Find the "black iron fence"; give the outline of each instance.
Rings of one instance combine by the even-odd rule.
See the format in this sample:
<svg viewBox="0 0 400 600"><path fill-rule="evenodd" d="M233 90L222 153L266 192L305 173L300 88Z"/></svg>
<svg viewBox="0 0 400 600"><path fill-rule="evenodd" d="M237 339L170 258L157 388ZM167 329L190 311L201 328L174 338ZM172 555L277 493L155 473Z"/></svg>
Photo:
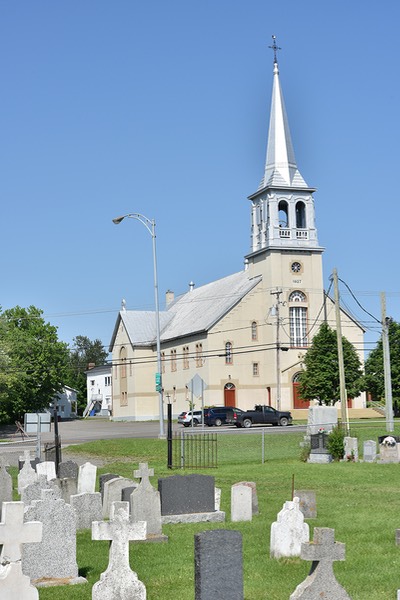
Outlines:
<svg viewBox="0 0 400 600"><path fill-rule="evenodd" d="M171 451L168 458L168 467L172 469L184 468L189 469L194 469L217 468L217 433L208 433L196 434L183 431L180 431L173 434L170 440L171 446Z"/></svg>

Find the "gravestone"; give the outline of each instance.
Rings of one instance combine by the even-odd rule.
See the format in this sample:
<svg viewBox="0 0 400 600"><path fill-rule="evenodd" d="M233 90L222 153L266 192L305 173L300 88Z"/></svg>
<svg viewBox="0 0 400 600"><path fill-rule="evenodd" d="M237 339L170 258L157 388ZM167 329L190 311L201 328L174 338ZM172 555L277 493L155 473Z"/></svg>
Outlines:
<svg viewBox="0 0 400 600"><path fill-rule="evenodd" d="M122 477L118 477L110 480L106 482L104 486L103 507L103 518L108 518L109 516L112 502L119 501L121 500L121 497L123 488L130 486L137 487L137 485L134 481L127 478Z"/></svg>
<svg viewBox="0 0 400 600"><path fill-rule="evenodd" d="M42 523L38 522L24 522L24 506L23 502L5 502L3 505L3 511L2 522L0 522L0 544L2 549L0 555L0 598L3 600L38 600L39 596L37 589L31 583L29 577L22 573L21 562L22 545L28 543L36 543L40 542L42 535Z"/></svg>
<svg viewBox="0 0 400 600"><path fill-rule="evenodd" d="M382 438L380 438L379 448L380 454L378 463L399 463L398 446L395 437L391 436L385 436Z"/></svg>
<svg viewBox="0 0 400 600"><path fill-rule="evenodd" d="M5 459L0 455L0 515L1 513L2 502L12 502L12 492L13 488L11 475L7 472Z"/></svg>
<svg viewBox="0 0 400 600"><path fill-rule="evenodd" d="M312 561L310 573L306 579L302 582L290 596L290 600L319 600L323 598L327 600L351 600L344 588L337 582L333 570L333 561L345 561L345 544L334 541L334 529L324 528L314 528L314 538L312 543L302 543L301 556L302 560Z"/></svg>
<svg viewBox="0 0 400 600"><path fill-rule="evenodd" d="M43 461L45 462L41 462L36 465L36 471L38 475L45 475L48 481L52 480L57 478L55 467L55 463L52 461Z"/></svg>
<svg viewBox="0 0 400 600"><path fill-rule="evenodd" d="M359 458L358 451L358 438L345 436L344 439L344 460L358 462Z"/></svg>
<svg viewBox="0 0 400 600"><path fill-rule="evenodd" d="M24 455L19 457L18 462L18 470L21 471L26 461L26 456L29 455L28 461L29 461L32 468L36 473L36 466L39 462L40 464L40 458L36 457L32 459L30 455L31 454L29 450L24 450Z"/></svg>
<svg viewBox="0 0 400 600"><path fill-rule="evenodd" d="M22 571L39 585L41 579L46 578L56 584L62 584L86 582L86 580L78 577L78 567L76 559L76 534L75 513L72 507L64 502L61 498L57 498L53 490L42 490L41 500L34 500L31 506L26 508L24 517L26 521L35 520L43 522L43 533L41 542L37 544L25 544L22 553Z"/></svg>
<svg viewBox="0 0 400 600"><path fill-rule="evenodd" d="M308 410L308 415L307 434L312 435L318 433L322 429L328 433L338 424L338 414L336 406L311 406Z"/></svg>
<svg viewBox="0 0 400 600"><path fill-rule="evenodd" d="M250 487L252 491L252 514L255 515L259 514L258 503L257 491L255 482L246 481L242 481L235 484L233 485L244 485Z"/></svg>
<svg viewBox="0 0 400 600"><path fill-rule="evenodd" d="M124 488L123 488L121 492L121 501L131 502L130 501L130 497L132 493L136 488L137 490L137 486L129 486Z"/></svg>
<svg viewBox="0 0 400 600"><path fill-rule="evenodd" d="M30 451L25 449L24 454L24 461L20 470L17 477L18 483L18 493L21 494L22 489L28 485L35 482L38 477L36 470L32 466L32 462L30 458Z"/></svg>
<svg viewBox="0 0 400 600"><path fill-rule="evenodd" d="M311 449L309 457L307 462L312 463L329 463L332 461L332 457L327 447L328 438L328 434L325 432L318 432L318 433L310 435L310 441Z"/></svg>
<svg viewBox="0 0 400 600"><path fill-rule="evenodd" d="M121 477L119 475L110 473L108 473L99 476L99 490L101 494L102 502L104 498L104 486L106 482L112 479Z"/></svg>
<svg viewBox="0 0 400 600"><path fill-rule="evenodd" d="M185 514L207 512L213 512L215 508L214 477L205 475L192 474L190 475L176 475L158 479L158 487L161 499L161 511L162 515Z"/></svg>
<svg viewBox="0 0 400 600"><path fill-rule="evenodd" d="M231 522L248 521L252 521L252 489L248 486L240 484L236 484L231 487Z"/></svg>
<svg viewBox="0 0 400 600"><path fill-rule="evenodd" d="M304 522L304 516L299 507L299 499L295 496L293 501L286 501L282 509L278 514L276 522L272 523L271 527L270 550L270 554L271 558L275 558L300 556L302 543L309 541L309 528L308 524Z"/></svg>
<svg viewBox="0 0 400 600"><path fill-rule="evenodd" d="M71 496L77 494L77 479L73 478L64 478L58 479L58 483L61 493L61 497L66 503L70 504L70 500Z"/></svg>
<svg viewBox="0 0 400 600"><path fill-rule="evenodd" d="M97 467L89 462L87 462L79 467L78 478L78 494L83 493L91 493L95 492L96 480L97 471Z"/></svg>
<svg viewBox="0 0 400 600"><path fill-rule="evenodd" d="M91 529L93 521L97 521L102 519L102 508L101 495L98 491L93 493L85 493L73 495L71 496L70 501L71 505L74 510L76 517L76 527L78 530L85 529Z"/></svg>
<svg viewBox="0 0 400 600"><path fill-rule="evenodd" d="M58 469L58 478L63 479L67 478L78 479L79 467L77 463L71 460L67 460L69 461L60 462Z"/></svg>
<svg viewBox="0 0 400 600"><path fill-rule="evenodd" d="M57 497L60 498L61 497L61 493L60 489L55 480L48 481L46 475L38 475L37 480L33 483L28 485L21 490L21 501L23 501L26 506L31 505L33 501L41 499L41 494L42 490L47 489L52 489Z"/></svg>
<svg viewBox="0 0 400 600"><path fill-rule="evenodd" d="M237 531L217 530L210 530L195 535L195 600L244 600L243 584L242 534Z"/></svg>
<svg viewBox="0 0 400 600"><path fill-rule="evenodd" d="M396 529L395 532L395 542L396 546L400 546L400 529Z"/></svg>
<svg viewBox="0 0 400 600"><path fill-rule="evenodd" d="M300 510L303 514L304 518L317 518L316 496L315 492L311 490L294 490L293 496L299 498L299 506Z"/></svg>
<svg viewBox="0 0 400 600"><path fill-rule="evenodd" d="M377 457L377 444L375 440L365 440L363 446L363 458L364 462L375 462Z"/></svg>
<svg viewBox="0 0 400 600"><path fill-rule="evenodd" d="M136 573L131 570L129 560L129 542L135 540L144 540L146 536L146 522L131 523L129 519L129 507L127 502L114 502L110 510L110 521L96 521L92 523L92 540L110 540L109 563L107 569L101 574L100 579L92 588L92 600L138 600L146 600L146 589L144 585L138 578Z"/></svg>
<svg viewBox="0 0 400 600"><path fill-rule="evenodd" d="M220 511L221 497L221 488L215 487L215 511Z"/></svg>
<svg viewBox="0 0 400 600"><path fill-rule="evenodd" d="M145 521L147 524L147 532L146 539L149 541L167 541L168 537L162 534L161 509L160 493L150 484L149 476L154 476L154 470L148 468L148 463L139 463L139 469L134 471L134 477L141 479L140 483L130 495L130 504L131 522Z"/></svg>

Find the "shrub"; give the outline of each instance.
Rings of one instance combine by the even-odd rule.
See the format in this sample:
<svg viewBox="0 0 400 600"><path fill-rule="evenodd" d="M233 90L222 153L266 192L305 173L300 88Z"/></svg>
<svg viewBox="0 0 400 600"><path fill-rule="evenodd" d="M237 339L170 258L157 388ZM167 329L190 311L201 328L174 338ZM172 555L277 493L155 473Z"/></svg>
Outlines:
<svg viewBox="0 0 400 600"><path fill-rule="evenodd" d="M334 461L338 461L343 459L344 453L344 443L345 431L339 426L335 426L331 432L328 437L327 447Z"/></svg>

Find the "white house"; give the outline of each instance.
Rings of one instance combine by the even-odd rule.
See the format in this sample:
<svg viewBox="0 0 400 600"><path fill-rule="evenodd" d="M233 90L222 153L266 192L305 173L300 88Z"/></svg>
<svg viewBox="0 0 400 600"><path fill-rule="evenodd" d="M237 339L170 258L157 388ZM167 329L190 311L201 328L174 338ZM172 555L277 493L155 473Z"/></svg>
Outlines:
<svg viewBox="0 0 400 600"><path fill-rule="evenodd" d="M111 366L107 365L94 367L86 371L87 381L87 406L84 412L83 417L92 414L99 414L103 416L110 416L112 412L112 383Z"/></svg>
<svg viewBox="0 0 400 600"><path fill-rule="evenodd" d="M57 407L57 414L61 419L65 419L76 418L77 414L77 390L68 386L64 386L63 390L57 393L56 399Z"/></svg>

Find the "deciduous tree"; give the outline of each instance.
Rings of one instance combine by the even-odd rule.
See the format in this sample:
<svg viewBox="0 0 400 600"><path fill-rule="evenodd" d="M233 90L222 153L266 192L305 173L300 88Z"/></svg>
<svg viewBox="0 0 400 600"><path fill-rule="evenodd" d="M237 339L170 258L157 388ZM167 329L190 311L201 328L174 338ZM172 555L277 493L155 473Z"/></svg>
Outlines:
<svg viewBox="0 0 400 600"><path fill-rule="evenodd" d="M382 337L378 342L376 347L370 353L365 364L365 387L371 394L374 400L379 400L385 396L383 352ZM389 324L389 342L391 370L391 376L393 403L397 410L400 408L400 324L394 321Z"/></svg>
<svg viewBox="0 0 400 600"><path fill-rule="evenodd" d="M304 362L305 369L300 376L300 393L302 398L310 400L318 399L321 404L334 405L340 398L339 368L336 332L330 328L327 323L323 323L318 332L313 338L311 346L305 355ZM346 386L348 398L353 398L359 395L362 390L362 371L360 359L354 347L346 338L342 337Z"/></svg>
<svg viewBox="0 0 400 600"><path fill-rule="evenodd" d="M48 323L43 319L41 310L33 306L26 309L17 306L0 314L0 348L5 369L3 378L0 379L0 420L6 422L22 419L24 412L36 412L48 407L54 396L64 385L67 372L69 354L67 344L58 340L57 328Z"/></svg>

